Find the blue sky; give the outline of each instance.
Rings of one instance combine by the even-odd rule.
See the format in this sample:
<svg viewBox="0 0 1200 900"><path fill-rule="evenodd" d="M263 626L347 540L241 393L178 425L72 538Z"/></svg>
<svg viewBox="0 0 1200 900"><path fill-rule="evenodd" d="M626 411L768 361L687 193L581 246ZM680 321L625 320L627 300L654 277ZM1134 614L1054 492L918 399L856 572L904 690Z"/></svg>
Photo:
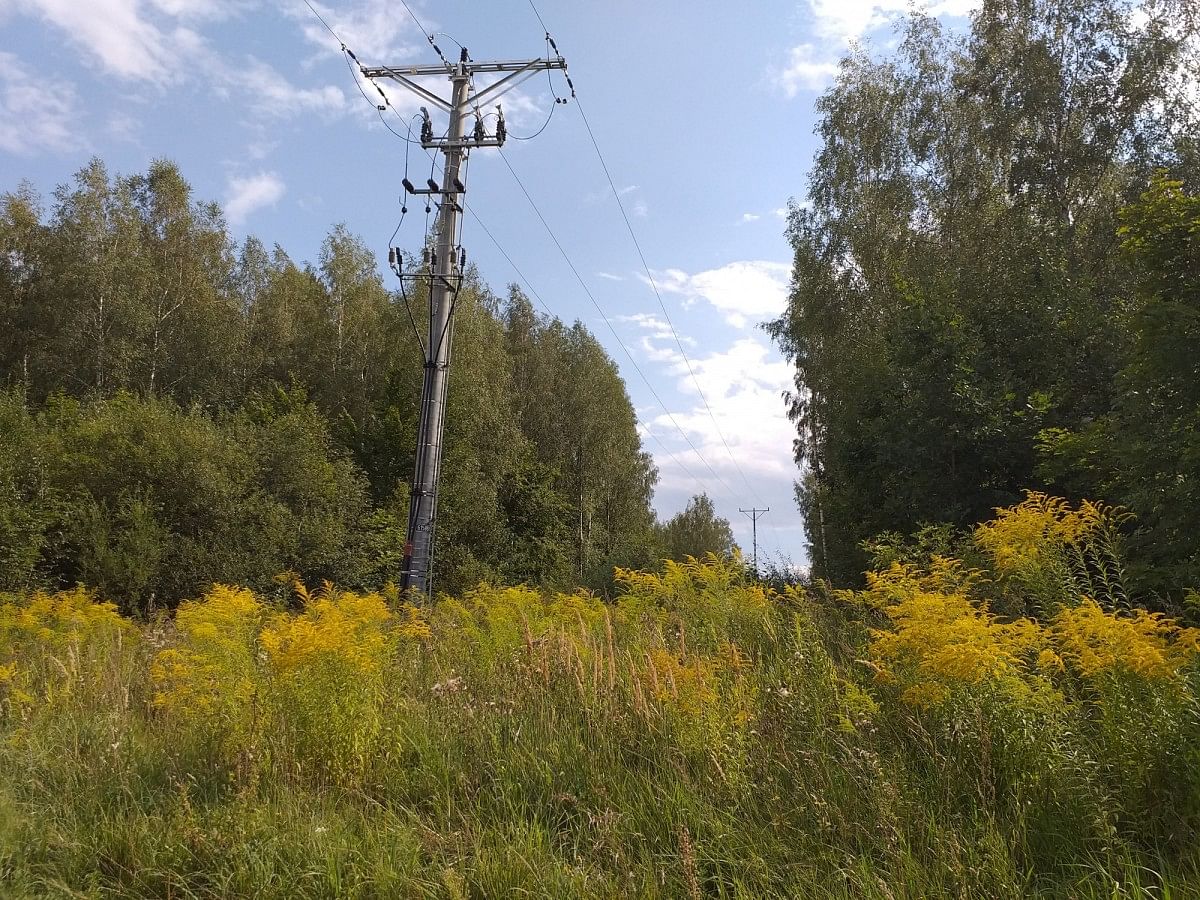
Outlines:
<svg viewBox="0 0 1200 900"><path fill-rule="evenodd" d="M661 474L655 505L664 518L679 510L690 495L706 490L748 551L751 526L738 507L771 506L759 527L760 552L804 561L802 524L792 497L792 436L780 394L791 386L790 370L757 324L779 313L785 304L790 254L784 235L786 202L803 196L807 169L815 149L813 101L835 71L838 55L855 39L886 45L906 0L762 0L750 3L539 0L538 9L558 43L690 365L682 359L575 105L558 106L547 129L533 141L510 141L504 151L655 392L646 386L552 242L496 152L476 151L468 174L468 201L549 308L565 320L583 319L619 364ZM300 0L0 0L0 192L27 178L47 196L95 154L121 173L141 172L154 157L177 161L199 197L223 202L234 235L256 234L300 260L313 260L329 227L342 221L382 252L396 224L405 145L387 131L357 89L337 44ZM409 0L416 15L450 56L461 41L477 60L539 56L545 52L543 32L527 0ZM396 0L312 0L364 64L435 62L434 52ZM550 84L539 77L504 99L510 134L523 136L539 129L552 105ZM470 257L498 293L518 276L476 221L468 217L463 240ZM421 244L425 216L421 210L407 218L395 242L410 249ZM396 109L411 113L420 104L398 87L384 85ZM972 0L940 0L933 13L962 16ZM420 150L410 157L414 172L422 171Z"/></svg>

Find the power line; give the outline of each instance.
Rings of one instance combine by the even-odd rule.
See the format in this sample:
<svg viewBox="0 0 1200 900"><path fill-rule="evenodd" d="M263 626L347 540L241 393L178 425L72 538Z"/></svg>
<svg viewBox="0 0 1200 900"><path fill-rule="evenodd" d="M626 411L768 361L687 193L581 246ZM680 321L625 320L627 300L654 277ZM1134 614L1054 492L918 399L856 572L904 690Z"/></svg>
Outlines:
<svg viewBox="0 0 1200 900"><path fill-rule="evenodd" d="M633 227L629 216L587 116L578 98L570 77L566 75L571 91L571 98L575 100L590 141L604 172L613 195L616 200L627 230L634 244L648 281L653 291L698 394L731 461L753 496L760 502L764 502L735 456L700 385L691 361L675 327ZM545 35L548 46L558 50L543 19L533 0L527 0ZM773 523L768 522L778 550L779 542ZM556 104L560 100L555 92Z"/></svg>
<svg viewBox="0 0 1200 900"><path fill-rule="evenodd" d="M533 286L520 268L497 239L473 207L469 212L513 270L530 294L553 319L558 317ZM641 422L646 432L682 471L703 490L707 491L708 485L690 470L650 428L647 423ZM628 356L629 352L605 316L605 321Z"/></svg>
<svg viewBox="0 0 1200 900"><path fill-rule="evenodd" d="M699 459L730 496L734 496L734 492L730 486L713 467L704 456L703 452L699 449L680 425L637 362L629 348L620 337L611 321L592 293L568 254L522 181L505 155L501 152L502 159L524 194L561 254L595 308L641 378L672 424ZM390 109L403 121L399 111L395 109L387 95L375 81L367 75L360 62L357 73L350 61L359 62L356 56L337 33L321 15L309 0L304 0L306 5L338 43L345 56L347 65L358 89L366 101L372 105L387 130L394 136L404 141L408 144L421 143L413 140L408 136L401 134L391 127L383 117L383 111L378 104L374 103L366 93L359 80L359 72L365 80L370 81L383 100L386 108ZM553 316L553 312L532 286L511 257L498 242L494 235L474 209L468 209L466 201L464 196L463 201L463 212L472 215L493 243L517 273L525 285L542 306ZM650 428L647 424L643 423L646 434L652 438L663 450L668 456L690 479L703 488L707 488L703 480L690 470L685 463L675 455ZM407 2L400 0L417 26L426 35L429 42L444 64L451 68L434 41L434 35L428 33ZM526 140L541 134L549 124L553 116L553 106L546 121L536 133L526 138L517 138L522 140ZM548 48L547 57L549 61L549 48L553 47L557 55L557 49L547 30L546 37ZM436 156L424 147L433 165L436 165ZM545 25L531 0L530 5L540 22ZM555 95L555 106L568 101ZM406 123L406 129L411 135L411 121ZM572 97L574 97L574 89L568 76L568 83L572 89ZM599 149L593 136L593 143L599 155ZM636 237L630 227L630 232L637 244ZM562 58L559 54L558 61L562 65ZM628 216L625 222L629 228ZM612 180L610 175L610 186L612 186ZM646 265L648 276L650 270ZM603 157L601 156L602 165L604 165ZM643 265L645 266L645 260L643 255ZM622 204L622 212L624 216L624 209ZM675 340L679 343L677 334ZM638 246L639 254L642 252ZM614 195L616 192L613 185ZM607 175L607 165L605 169ZM660 306L662 301L660 296Z"/></svg>
<svg viewBox="0 0 1200 900"><path fill-rule="evenodd" d="M304 0L305 4L308 8L332 36L340 43L342 43L341 39L334 30L313 5L309 0Z"/></svg>
<svg viewBox="0 0 1200 900"><path fill-rule="evenodd" d="M338 43L345 62L360 93L376 112L385 128L398 138L409 144L417 143L407 136L399 133L387 123L378 104L371 100L363 88L359 78L361 71L361 63L357 71L353 65L359 63L357 56L334 29L309 0L302 0L307 7L329 33ZM372 85L381 96L386 107L392 110L403 122L403 118L392 105L390 100L379 85L364 76Z"/></svg>
<svg viewBox="0 0 1200 900"><path fill-rule="evenodd" d="M549 31L546 27L545 23L540 14L533 0L529 0L529 5L542 28L548 35Z"/></svg>
<svg viewBox="0 0 1200 900"><path fill-rule="evenodd" d="M642 379L650 389L653 396L663 409L675 427L684 438L697 456L721 483L728 493L733 494L732 489L712 468L704 458L701 452L690 440L671 414L647 377L638 365L627 345L621 339L609 319L580 278L586 292L612 334ZM523 272L500 243L475 209L463 197L464 212L472 217L482 229L489 239L516 273L524 286L550 316L558 317L532 285ZM662 440L657 434L652 431L647 423L642 422L646 432L688 478L707 491L709 486L690 469ZM518 177L505 157L505 162L532 205L533 201ZM564 251L563 255L579 279L579 274ZM433 163L437 163L435 155L426 150L427 155ZM428 240L428 215L427 213L426 237ZM540 210L534 205L535 212L541 217ZM543 224L550 230L546 220L542 217ZM551 237L557 240L551 230ZM469 167L469 154L466 161ZM560 251L564 250L559 243ZM409 143L419 143L410 140Z"/></svg>
<svg viewBox="0 0 1200 900"><path fill-rule="evenodd" d="M652 272L610 171L582 105L576 96L575 103L590 140L599 160L613 195L617 203L627 230L633 242L649 283L655 294L667 324L687 368L689 375L730 459L752 493L761 501L741 466L738 462L701 387L693 366L680 337L674 326L667 308Z"/></svg>
<svg viewBox="0 0 1200 900"><path fill-rule="evenodd" d="M545 121L539 129L531 135L527 136L509 135L512 139L520 141L526 141L531 140L541 135L549 125L553 118L554 112L557 108L558 104L556 101L551 107L550 112Z"/></svg>
<svg viewBox="0 0 1200 900"><path fill-rule="evenodd" d="M404 7L421 33L428 38L430 37L430 33L425 28L416 15L406 0L401 0L401 2Z"/></svg>
<svg viewBox="0 0 1200 900"><path fill-rule="evenodd" d="M425 148L420 141L416 141L411 138L411 129L412 117L405 119L391 102L388 96L380 85L363 73L361 64L353 51L321 15L309 0L304 0L305 4L338 43L344 59L357 88L364 99L374 109L385 129L408 145L420 145L431 162L430 178L432 178L437 161L436 154ZM407 134L401 134L389 125L379 107L367 94L361 84L360 77L371 84L381 96L386 106L405 124ZM390 247L400 229L407 211L406 205L402 203L401 217L388 242ZM428 243L430 239L430 216L431 208L427 201L424 241ZM405 178L408 178L408 147L406 147L405 158ZM423 30L421 23L409 8L409 12L417 26ZM463 202L464 211L468 206L464 195ZM469 154L465 155L469 167ZM358 64L357 70L354 64Z"/></svg>
<svg viewBox="0 0 1200 900"><path fill-rule="evenodd" d="M407 136L399 133L388 124L379 105L372 101L363 88L359 80L360 69L356 70L351 63L351 59L358 63L357 57L350 48L343 43L342 48L347 66L351 73L359 92L375 111L384 127L396 137L410 145L420 143ZM398 110L394 108L389 98L379 85L363 76L364 80L368 80L384 100L384 105L391 110L403 121Z"/></svg>
<svg viewBox="0 0 1200 900"><path fill-rule="evenodd" d="M417 27L420 32L425 36L428 42L448 71L452 71L453 67L436 43L434 38L434 34L427 30L418 18L407 1L405 0L400 1Z"/></svg>
<svg viewBox="0 0 1200 900"><path fill-rule="evenodd" d="M471 216L481 228L517 275L521 282L529 292L538 302L548 315L557 318L555 313L533 286L528 278L501 244L479 214L468 202L464 196L462 205L465 214ZM607 326L630 360L634 367L650 389L655 398L670 418L672 422L692 447L698 457L708 465L698 450L675 421L643 372L637 364L628 347L624 343L606 315L584 285L585 290L600 313ZM701 487L702 490L707 491L709 486L686 465L663 441L656 433L652 431L647 423L641 423L646 432L672 461L688 478ZM434 164L437 157L426 149L425 152ZM427 214L426 238L428 241L428 216ZM730 490L728 485L723 481L721 482L726 490ZM465 164L469 167L469 155L467 155ZM510 172L517 178L516 174L509 165ZM518 183L524 189L518 177ZM411 140L410 143L418 143ZM508 165L507 159L505 159L506 165ZM460 231L460 243L461 241L461 229ZM711 466L707 467L712 471ZM532 198L529 198L532 204ZM526 192L527 199L529 196Z"/></svg>
<svg viewBox="0 0 1200 900"><path fill-rule="evenodd" d="M723 445L728 456L752 495L760 502L765 502L751 482L734 454L700 385L692 363L674 325L623 202L603 153L569 76L563 71L591 143L603 170L628 232L634 244L649 284L654 292L667 324L687 368L689 375ZM557 47L543 18L533 0L527 1L544 33L549 48L553 47L557 54ZM768 521L777 550L782 551L774 523ZM556 103L561 102L551 84Z"/></svg>
<svg viewBox="0 0 1200 900"><path fill-rule="evenodd" d="M712 466L678 422L639 365L629 349L620 338L610 320L581 275L577 268L526 187L502 150L499 154L557 248L586 294L621 347L637 372L676 429L716 480L723 486L730 497L736 496L735 492Z"/></svg>
<svg viewBox="0 0 1200 900"><path fill-rule="evenodd" d="M572 94L591 143L603 170L628 232L633 242L645 273L688 371L689 375L727 453L742 479L755 497L761 502L761 498L737 460L702 389L689 356L676 330L626 209L594 132L572 85ZM547 41L551 41L550 33L533 0L528 0L530 7L546 35Z"/></svg>

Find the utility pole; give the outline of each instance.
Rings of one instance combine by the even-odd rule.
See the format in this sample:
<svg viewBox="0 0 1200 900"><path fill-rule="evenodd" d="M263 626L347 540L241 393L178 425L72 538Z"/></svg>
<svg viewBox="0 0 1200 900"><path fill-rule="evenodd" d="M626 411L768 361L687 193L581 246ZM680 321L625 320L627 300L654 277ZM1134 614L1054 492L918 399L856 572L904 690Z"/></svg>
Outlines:
<svg viewBox="0 0 1200 900"><path fill-rule="evenodd" d="M424 372L401 588L432 595L434 547L455 304L462 281L466 253L458 243L465 190L462 180L463 161L473 148L502 147L507 136L502 107L497 104L494 132L488 135L481 106L492 102L533 75L554 69L567 70L563 58L476 63L463 48L457 65L444 60L438 65L359 67L366 79L389 78L418 96L423 101L449 115L449 124L444 138L436 138L427 106L422 108L421 147L442 152L445 158L441 185L430 179L426 188L417 189L406 177L403 181L405 193L440 199L435 249L426 252L421 268L406 273L400 253L389 246L389 261L402 282L427 283L429 296L428 328L425 340L417 333L424 357ZM449 78L452 89L448 102L423 85L422 80L435 77ZM479 90L474 86L475 75L498 76L496 80ZM473 131L467 136L464 123L471 114L475 118Z"/></svg>
<svg viewBox="0 0 1200 900"><path fill-rule="evenodd" d="M757 509L759 508L751 508L750 510L742 509L738 510L752 519L753 561L755 576L758 577L757 556L757 522L760 517L769 511L769 508Z"/></svg>

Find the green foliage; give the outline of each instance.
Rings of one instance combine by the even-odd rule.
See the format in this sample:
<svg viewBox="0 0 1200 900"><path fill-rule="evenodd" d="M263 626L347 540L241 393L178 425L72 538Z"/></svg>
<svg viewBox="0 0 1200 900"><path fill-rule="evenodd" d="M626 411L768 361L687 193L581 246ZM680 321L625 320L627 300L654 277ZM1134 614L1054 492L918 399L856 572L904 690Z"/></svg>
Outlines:
<svg viewBox="0 0 1200 900"><path fill-rule="evenodd" d="M0 588L92 583L131 610L173 604L221 580L268 591L277 572L377 589L400 579L422 369L404 298L385 289L373 251L341 224L331 230L314 265L300 265L252 236L235 248L217 206L198 201L174 165L155 161L144 175L114 176L96 159L56 192L50 213L28 186L0 199L0 385L10 388L0 406ZM504 309L472 268L456 298L455 361L449 396L434 584L456 593L485 578L559 587L611 585L613 566L654 561L653 465L641 447L634 412L615 366L585 327L538 318L517 291Z"/></svg>
<svg viewBox="0 0 1200 900"><path fill-rule="evenodd" d="M1146 239L1145 250L1120 253L1120 243L1148 223L1121 213L1157 166L1193 166L1196 108L1179 89L1189 78L1196 22L1188 4L1138 4L1115 0L1022 3L988 0L973 17L970 34L958 36L919 14L908 18L898 50L878 60L859 48L845 58L835 83L817 102L819 146L805 204L792 203L788 232L795 252L790 308L770 328L797 368L791 411L798 428L797 459L806 469L796 493L805 514L816 574L842 584L854 580L866 562L861 542L883 532L910 533L926 522L970 527L1032 487L1107 496L1143 513L1130 495L1114 493L1088 472L1039 469L1038 436L1054 428L1077 434L1124 401L1154 422L1145 394L1115 376L1141 353L1135 289L1149 263L1188 280L1182 238ZM1182 537L1151 564L1191 556ZM1182 213L1161 195L1150 217ZM1184 510L1195 504L1162 497L1163 509Z"/></svg>
<svg viewBox="0 0 1200 900"><path fill-rule="evenodd" d="M711 553L726 557L731 556L737 549L728 520L717 515L713 504L706 494L700 494L690 499L684 509L662 525L660 529L660 538L667 558L681 562L689 556L699 558Z"/></svg>
<svg viewBox="0 0 1200 900"><path fill-rule="evenodd" d="M54 512L41 487L41 471L36 456L29 453L34 444L36 425L21 396L13 392L1 392L0 397L0 569L5 575L2 584L11 589L31 588L37 582L40 562L47 543Z"/></svg>
<svg viewBox="0 0 1200 900"><path fill-rule="evenodd" d="M1067 479L1095 481L1108 495L1128 507L1136 516L1130 542L1136 563L1132 574L1140 586L1179 599L1183 589L1200 583L1200 365L1195 348L1200 344L1200 195L1187 191L1183 183L1158 173L1138 201L1122 209L1120 232L1124 256L1137 274L1136 301L1130 323L1134 343L1117 378L1118 392L1109 413L1077 430L1048 430L1040 436L1044 470Z"/></svg>
<svg viewBox="0 0 1200 900"><path fill-rule="evenodd" d="M535 469L547 474L570 514L566 524L571 543L559 550L571 560L571 567L557 575L556 585L583 584L608 587L614 566L647 565L653 563L654 519L649 503L658 474L648 453L642 450L634 411L616 367L598 342L579 322L567 329L561 322L536 315L528 298L513 287L503 314L506 347L512 360L513 402L516 416L531 445Z"/></svg>
<svg viewBox="0 0 1200 900"><path fill-rule="evenodd" d="M333 444L318 411L303 402L283 411L230 414L216 420L198 411L185 411L166 400L140 400L128 395L84 403L59 399L35 417L28 413L17 396L9 394L2 407L17 427L5 432L9 495L0 495L0 554L17 564L0 574L0 587L14 589L40 583L52 585L93 584L129 611L149 611L157 605L171 605L216 581L245 583L266 591L277 573L293 570L313 579L331 578L357 584L366 566L358 533L367 505L361 478Z"/></svg>

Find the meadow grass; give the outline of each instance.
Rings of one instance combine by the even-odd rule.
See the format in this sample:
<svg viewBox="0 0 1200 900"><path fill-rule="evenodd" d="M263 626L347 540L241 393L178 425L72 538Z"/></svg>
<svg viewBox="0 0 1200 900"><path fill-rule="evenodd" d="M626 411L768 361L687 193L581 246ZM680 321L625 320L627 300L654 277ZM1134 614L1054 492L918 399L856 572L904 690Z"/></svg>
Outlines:
<svg viewBox="0 0 1200 900"><path fill-rule="evenodd" d="M768 590L716 558L667 565L663 573L618 572L618 600L489 586L418 609L396 596L299 589L291 608L274 607L244 590L219 586L172 617L134 625L83 590L6 599L0 613L0 895L12 897L404 897L1175 898L1200 897L1200 771L1196 632L1069 587L1055 596L1046 581L1099 529L1051 527L1078 512L1031 498L1030 515L1003 516L978 538L995 563L984 572L951 561L899 562L871 575L867 591ZM994 615L989 604L1032 594L1038 607L1027 615Z"/></svg>

